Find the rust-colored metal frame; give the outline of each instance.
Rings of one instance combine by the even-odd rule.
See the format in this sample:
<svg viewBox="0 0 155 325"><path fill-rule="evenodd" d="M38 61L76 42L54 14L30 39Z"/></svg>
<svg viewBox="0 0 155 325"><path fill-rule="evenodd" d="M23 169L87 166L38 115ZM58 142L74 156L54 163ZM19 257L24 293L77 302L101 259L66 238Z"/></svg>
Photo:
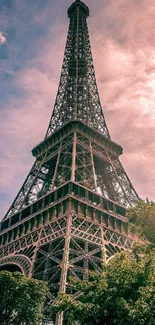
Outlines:
<svg viewBox="0 0 155 325"><path fill-rule="evenodd" d="M87 24L87 18L89 14L89 9L82 1L76 0L71 6L68 11L70 22L59 87L50 123L44 140L31 151L36 159L22 187L0 225L0 268L13 265L21 270L24 274L48 281L54 303L58 292L69 292L68 277L72 275L84 279L88 278L90 272L95 270L102 271L103 262L108 261L117 252L123 249L130 249L134 238L129 232L127 220L125 216L126 207L135 204L139 198L119 159L122 152L122 147L111 140L101 106L96 81ZM63 313L60 313L54 321L56 325L66 324Z"/></svg>

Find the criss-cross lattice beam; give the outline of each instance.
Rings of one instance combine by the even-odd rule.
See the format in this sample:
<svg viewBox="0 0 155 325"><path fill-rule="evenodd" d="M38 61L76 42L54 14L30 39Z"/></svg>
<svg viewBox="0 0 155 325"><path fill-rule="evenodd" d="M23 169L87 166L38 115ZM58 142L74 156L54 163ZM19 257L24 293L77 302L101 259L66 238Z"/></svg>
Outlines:
<svg viewBox="0 0 155 325"><path fill-rule="evenodd" d="M11 240L0 248L0 257L3 258L7 256L13 255L28 251L29 257L32 255L28 249L32 247L38 241L38 249L45 245L53 242L59 240L64 237L66 233L66 228L68 215L51 220L53 221L47 223L32 231L29 230L27 234L24 234L15 240ZM75 214L72 216L71 231L71 235L73 238L77 238L81 240L86 241L99 246L103 246L103 242L101 228L104 235L104 243L107 248L111 245L114 247L119 247L119 249L129 249L133 240L123 233L110 229L104 226L102 226L95 222L91 221L87 218L79 217L81 216ZM59 242L57 242L57 246L52 249L52 253L48 253L50 258L54 258L53 255L56 250L60 250L59 246ZM79 247L79 254L83 255L82 254L83 250ZM44 255L47 256L47 251ZM56 261L59 262L59 259ZM24 233L24 227L23 230Z"/></svg>

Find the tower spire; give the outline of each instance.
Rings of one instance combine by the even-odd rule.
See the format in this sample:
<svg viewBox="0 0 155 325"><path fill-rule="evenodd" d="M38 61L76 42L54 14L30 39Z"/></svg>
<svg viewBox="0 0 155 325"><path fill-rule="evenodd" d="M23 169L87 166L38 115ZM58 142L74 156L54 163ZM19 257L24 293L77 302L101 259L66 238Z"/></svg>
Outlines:
<svg viewBox="0 0 155 325"><path fill-rule="evenodd" d="M89 15L89 9L82 1L76 0L69 8L67 12L70 20L69 28L66 45L65 53L62 68L59 86L53 111L52 115L46 135L46 139L49 136L68 122L72 120L78 120L82 121L92 128L96 129L106 137L110 138L109 132L106 123L103 113L98 92L96 81L91 48L87 24L87 19Z"/></svg>

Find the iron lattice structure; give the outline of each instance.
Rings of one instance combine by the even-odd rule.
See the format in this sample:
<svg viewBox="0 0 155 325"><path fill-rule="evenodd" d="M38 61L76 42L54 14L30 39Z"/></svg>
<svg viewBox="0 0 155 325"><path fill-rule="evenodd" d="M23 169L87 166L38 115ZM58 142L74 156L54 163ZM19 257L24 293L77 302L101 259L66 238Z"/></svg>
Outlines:
<svg viewBox="0 0 155 325"><path fill-rule="evenodd" d="M111 140L102 110L97 87L87 24L87 18L89 14L89 9L82 1L76 0L68 10L70 22L59 87L50 123L44 140L31 151L36 159L34 164L16 198L1 223L1 234L0 261L1 269L19 269L28 276L32 276L48 281L54 301L58 292L64 292L69 289L68 282L68 277L72 275L83 279L88 278L90 272L94 270L102 271L103 260L109 259L118 251L130 248L133 240L132 236L128 231L128 223L125 215L126 207L132 205L138 200L138 196L133 187L119 159L122 152L122 147ZM61 313L54 322L58 325L67 324Z"/></svg>

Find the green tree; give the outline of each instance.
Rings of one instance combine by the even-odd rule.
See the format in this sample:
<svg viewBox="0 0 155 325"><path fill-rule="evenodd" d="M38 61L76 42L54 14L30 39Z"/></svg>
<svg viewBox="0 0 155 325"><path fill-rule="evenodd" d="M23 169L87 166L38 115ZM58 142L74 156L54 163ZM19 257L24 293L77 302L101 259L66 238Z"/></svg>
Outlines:
<svg viewBox="0 0 155 325"><path fill-rule="evenodd" d="M72 286L74 290L81 290L81 296L76 300L73 295L69 295L65 294L61 295L55 307L56 311L64 311L71 324L75 319L82 325L147 325L151 325L155 324L155 256L153 253L147 252L147 248L141 247L135 247L132 252L122 252L116 255L105 268L104 272L101 274L97 273L93 275L91 281L81 281L74 279L71 280Z"/></svg>
<svg viewBox="0 0 155 325"><path fill-rule="evenodd" d="M135 206L130 208L127 212L127 217L131 225L131 230L136 233L138 233L146 240L151 243L155 244L155 203L146 198L145 202L144 200L139 200Z"/></svg>
<svg viewBox="0 0 155 325"><path fill-rule="evenodd" d="M25 276L17 272L13 273L6 271L1 271L0 274L0 325L36 325L40 324L40 321L42 317L43 308L47 292L48 292L46 284L40 281L33 279L29 279Z"/></svg>

